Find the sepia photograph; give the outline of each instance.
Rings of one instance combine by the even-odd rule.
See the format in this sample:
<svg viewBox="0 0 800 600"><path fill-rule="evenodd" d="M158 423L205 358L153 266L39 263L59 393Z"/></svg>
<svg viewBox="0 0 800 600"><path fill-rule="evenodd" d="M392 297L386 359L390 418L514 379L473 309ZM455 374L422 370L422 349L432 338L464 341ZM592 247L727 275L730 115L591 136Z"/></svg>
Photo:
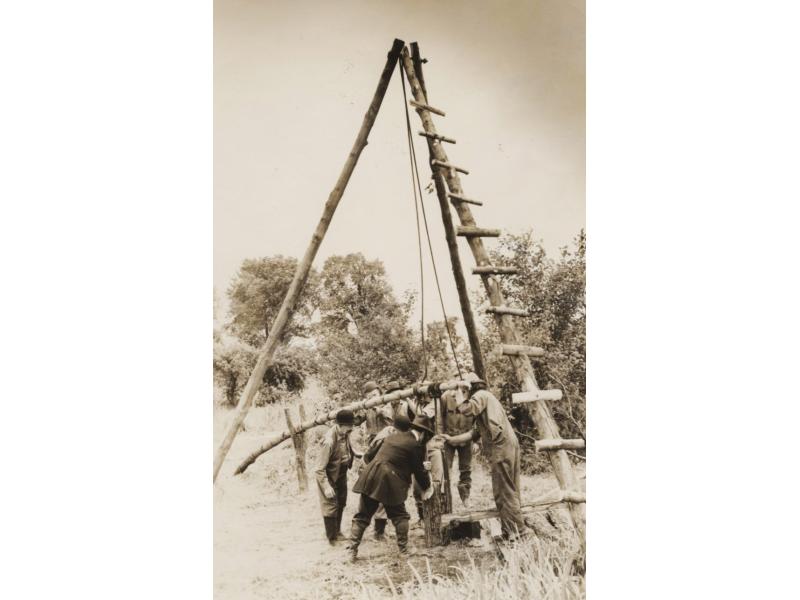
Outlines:
<svg viewBox="0 0 800 600"><path fill-rule="evenodd" d="M768 0L762 3L547 0L164 0L134 3L40 1L0 3L0 42L4 91L0 96L0 218L3 386L0 598L287 600L768 600L794 597L800 496L793 425L800 417L792 386L800 327L797 245L800 127L798 5Z"/></svg>
<svg viewBox="0 0 800 600"><path fill-rule="evenodd" d="M343 3L250 2L216 0L214 16L214 595L217 600L268 598L584 598L586 503L585 107L584 8L582 1Z"/></svg>

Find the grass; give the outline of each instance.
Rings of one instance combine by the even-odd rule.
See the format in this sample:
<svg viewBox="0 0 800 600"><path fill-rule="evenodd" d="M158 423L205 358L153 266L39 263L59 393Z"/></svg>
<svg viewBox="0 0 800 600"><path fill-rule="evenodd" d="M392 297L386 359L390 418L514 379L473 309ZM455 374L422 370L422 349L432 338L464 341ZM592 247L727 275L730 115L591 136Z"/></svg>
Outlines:
<svg viewBox="0 0 800 600"><path fill-rule="evenodd" d="M508 600L521 599L544 600L583 600L585 596L585 580L583 574L586 555L573 535L552 541L543 541L535 537L501 549L498 558L492 561L477 561L466 552L466 562L458 567L450 567L450 573L437 573L431 567L430 561L426 560L426 570L421 573L409 563L413 576L409 581L400 585L395 584L387 572L386 577L388 587L384 588L363 582L359 582L359 592L354 597L360 600L374 600L388 598L407 600L416 599L459 600Z"/></svg>

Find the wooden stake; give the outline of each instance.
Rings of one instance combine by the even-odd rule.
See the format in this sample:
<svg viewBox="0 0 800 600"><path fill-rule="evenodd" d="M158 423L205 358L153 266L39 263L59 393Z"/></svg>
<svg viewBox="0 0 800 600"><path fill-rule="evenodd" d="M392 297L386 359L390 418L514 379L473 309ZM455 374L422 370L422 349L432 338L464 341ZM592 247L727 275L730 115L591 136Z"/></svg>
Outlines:
<svg viewBox="0 0 800 600"><path fill-rule="evenodd" d="M461 167L457 166L445 161L433 160L432 163L433 165L438 166L445 169L460 172L464 174L469 174L469 171Z"/></svg>
<svg viewBox="0 0 800 600"><path fill-rule="evenodd" d="M291 435L295 451L296 464L299 486L299 491L303 494L307 489L307 480L305 458L305 446L303 433L298 433L292 422L290 411L288 407L284 408L285 419Z"/></svg>
<svg viewBox="0 0 800 600"><path fill-rule="evenodd" d="M298 264L292 281L276 318L272 325L266 342L260 351L259 357L241 396L224 437L215 454L213 469L213 481L215 481L224 460L251 406L276 349L283 332L295 308L308 276L310 268L361 153L368 143L367 139L376 118L400 53L404 46L403 40L396 39L389 53L377 87L353 146L340 175L325 205L322 215L303 258Z"/></svg>

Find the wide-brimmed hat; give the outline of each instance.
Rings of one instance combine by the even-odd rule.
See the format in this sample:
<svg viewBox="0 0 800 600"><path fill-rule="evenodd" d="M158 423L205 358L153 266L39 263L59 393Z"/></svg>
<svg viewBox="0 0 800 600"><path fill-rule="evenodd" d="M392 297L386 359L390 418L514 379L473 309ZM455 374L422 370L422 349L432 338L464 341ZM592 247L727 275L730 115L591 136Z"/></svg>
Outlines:
<svg viewBox="0 0 800 600"><path fill-rule="evenodd" d="M413 422L411 422L410 427L417 430L429 433L432 435L435 435L431 418L423 414L416 416Z"/></svg>
<svg viewBox="0 0 800 600"><path fill-rule="evenodd" d="M366 382L363 387L363 394L367 394L374 390L378 389L378 386L376 382L371 380L371 381Z"/></svg>
<svg viewBox="0 0 800 600"><path fill-rule="evenodd" d="M388 382L386 385L386 393L389 393L398 390L402 389L399 382L400 381L395 380Z"/></svg>
<svg viewBox="0 0 800 600"><path fill-rule="evenodd" d="M343 409L336 413L336 423L342 425L354 425L354 414L351 410L347 409Z"/></svg>

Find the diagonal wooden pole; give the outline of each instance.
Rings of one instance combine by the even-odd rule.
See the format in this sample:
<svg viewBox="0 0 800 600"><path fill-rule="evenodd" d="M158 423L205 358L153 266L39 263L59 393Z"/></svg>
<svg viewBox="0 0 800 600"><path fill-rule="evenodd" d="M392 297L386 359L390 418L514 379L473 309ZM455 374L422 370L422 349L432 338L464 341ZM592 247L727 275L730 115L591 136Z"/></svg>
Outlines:
<svg viewBox="0 0 800 600"><path fill-rule="evenodd" d="M308 276L312 263L362 151L368 143L367 139L376 118L397 61L404 44L403 40L395 39L389 54L371 103L366 113L354 144L341 173L325 205L323 212L304 257L298 265L289 289L264 345L260 351L259 357L241 396L230 424L220 445L215 452L213 470L213 481L215 481L224 460L253 402L256 393L270 364L282 334L295 308Z"/></svg>
<svg viewBox="0 0 800 600"><path fill-rule="evenodd" d="M549 407L545 401L535 401L530 411L540 437L548 439L560 439L558 427L553 418ZM569 458L564 450L549 452L549 459L562 489L566 491L575 490L577 482ZM429 111L421 108L417 108L425 132L432 137L428 137L431 159L436 160L443 164L450 164L442 143L436 141L437 131ZM525 391L539 391L539 387L528 356L512 355L509 358L514 368L517 378ZM416 74L414 63L407 49L402 49L401 62L404 69L415 100L418 105L428 106L427 97ZM520 344L519 336L510 314L494 313L502 342L506 344ZM488 297L494 307L506 306L500 284L490 274L482 274L481 278ZM468 237L467 242L478 266L491 266L491 261L480 237ZM572 503L568 507L574 525L580 536L580 540L585 540L585 519L580 504ZM464 193L456 168L444 169L444 177L450 192L463 197ZM476 224L470 209L465 203L459 203L454 207L462 226L475 228Z"/></svg>
<svg viewBox="0 0 800 600"><path fill-rule="evenodd" d="M459 255L456 239L455 229L453 225L444 181L440 174L434 172L434 182L440 207L447 245L465 327L468 336L473 364L473 371L483 379L487 379L483 362L478 333L470 303L467 286ZM414 42L410 46L412 59L420 86L427 100L427 93L422 72L422 61L419 51L418 43ZM433 156L432 145L440 142L434 139L428 138L429 152Z"/></svg>

